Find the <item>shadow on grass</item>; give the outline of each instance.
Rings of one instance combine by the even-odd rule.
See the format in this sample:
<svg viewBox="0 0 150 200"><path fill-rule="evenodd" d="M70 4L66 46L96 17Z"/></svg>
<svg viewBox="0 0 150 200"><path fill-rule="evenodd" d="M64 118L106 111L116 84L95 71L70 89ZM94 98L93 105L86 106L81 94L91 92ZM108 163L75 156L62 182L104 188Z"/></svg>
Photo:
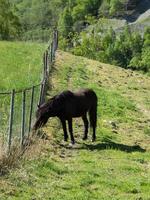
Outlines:
<svg viewBox="0 0 150 200"><path fill-rule="evenodd" d="M117 143L110 141L109 142L94 144L82 144L84 145L80 148L79 146L79 149L87 149L92 151L96 150L100 150L111 149L123 151L128 153L135 152L143 152L147 151L138 145L135 145L131 146L123 144Z"/></svg>
<svg viewBox="0 0 150 200"><path fill-rule="evenodd" d="M75 143L75 145L71 147L67 145L61 145L63 144L59 145L62 147L62 146L68 149L72 148L73 149L79 150L86 149L92 151L97 150L101 151L102 150L108 150L110 149L123 151L128 153L135 152L143 152L147 151L138 145L135 145L131 146L123 144L117 143L110 141L106 141L108 142L104 142L95 144L93 143L94 144L79 143L76 145Z"/></svg>
<svg viewBox="0 0 150 200"><path fill-rule="evenodd" d="M135 152L145 152L147 151L138 145L134 145L132 146L118 143L114 142L107 138L107 139L104 140L100 143L95 143L89 144L80 142L76 142L76 144L75 145L71 145L71 146L66 143L61 145L59 140L57 144L61 147L63 147L69 149L74 149L79 150L86 149L92 151L97 150L101 151L99 150L108 150L110 149L123 151L128 153ZM47 134L42 132L42 135L41 132L39 132L40 137L43 139L49 140L49 137L46 135Z"/></svg>

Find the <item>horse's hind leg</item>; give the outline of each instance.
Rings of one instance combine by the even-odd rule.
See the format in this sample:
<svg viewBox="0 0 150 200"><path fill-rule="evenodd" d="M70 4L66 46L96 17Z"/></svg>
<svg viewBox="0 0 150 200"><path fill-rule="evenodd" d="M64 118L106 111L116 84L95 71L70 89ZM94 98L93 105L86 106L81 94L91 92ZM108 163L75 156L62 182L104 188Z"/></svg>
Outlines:
<svg viewBox="0 0 150 200"><path fill-rule="evenodd" d="M73 134L72 123L72 119L71 117L68 121L69 130L72 144L76 143L75 142Z"/></svg>
<svg viewBox="0 0 150 200"><path fill-rule="evenodd" d="M85 129L84 132L83 140L86 140L88 137L88 127L89 125L88 120L86 114L83 116L82 117L84 124Z"/></svg>
<svg viewBox="0 0 150 200"><path fill-rule="evenodd" d="M91 108L89 112L90 122L90 126L92 127L93 131L92 141L94 142L96 139L96 131L97 117L97 107L95 106Z"/></svg>
<svg viewBox="0 0 150 200"><path fill-rule="evenodd" d="M66 125L66 121L62 119L60 119L62 124L64 135L64 141L67 141L68 139L68 137Z"/></svg>
<svg viewBox="0 0 150 200"><path fill-rule="evenodd" d="M92 141L93 143L96 139L96 128L97 127L93 126L93 132Z"/></svg>

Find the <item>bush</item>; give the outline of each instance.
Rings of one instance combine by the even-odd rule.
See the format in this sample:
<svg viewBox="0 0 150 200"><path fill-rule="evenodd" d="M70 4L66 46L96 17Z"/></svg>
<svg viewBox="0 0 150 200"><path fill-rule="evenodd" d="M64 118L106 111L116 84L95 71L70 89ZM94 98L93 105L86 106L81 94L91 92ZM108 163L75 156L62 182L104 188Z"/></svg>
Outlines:
<svg viewBox="0 0 150 200"><path fill-rule="evenodd" d="M109 29L105 34L104 30L98 30L98 32L97 33L95 29L90 32L86 33L85 31L80 34L74 34L72 37L73 48L69 50L76 55L83 56L94 59L104 62L117 65L124 68L129 68L135 70L141 70L145 72L149 72L150 70L150 49L149 45L150 41L150 35L149 30L146 30L146 31L143 38L137 33L131 33L130 29L127 25L123 32L116 36L116 33L112 30L114 29Z"/></svg>

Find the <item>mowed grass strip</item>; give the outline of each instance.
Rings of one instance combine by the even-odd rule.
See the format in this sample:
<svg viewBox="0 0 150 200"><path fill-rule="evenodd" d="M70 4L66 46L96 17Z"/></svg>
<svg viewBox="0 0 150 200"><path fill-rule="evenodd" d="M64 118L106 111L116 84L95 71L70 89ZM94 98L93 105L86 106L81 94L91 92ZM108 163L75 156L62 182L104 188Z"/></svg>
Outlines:
<svg viewBox="0 0 150 200"><path fill-rule="evenodd" d="M25 42L12 42L0 41L0 91L9 91L12 89L20 89L24 88L29 87L40 82L42 71L42 59L43 53L45 49L46 48L44 44L33 43Z"/></svg>
<svg viewBox="0 0 150 200"><path fill-rule="evenodd" d="M53 90L48 92L50 97L63 90L68 89L74 90L81 87L88 87L92 88L96 91L99 100L98 109L97 141L94 143L91 142L91 134L89 134L89 138L87 142L82 142L83 128L83 123L80 119L74 120L74 132L76 143L74 147L70 147L69 143L63 143L63 133L58 119L50 119L47 125L42 131L48 135L48 140L42 141L31 151L31 159L25 160L21 162L17 170L13 170L9 175L0 179L1 185L0 194L0 199L11 199L15 200L20 199L68 200L72 199L79 200L109 200L142 199L146 200L150 199L150 151L149 147L150 141L150 136L144 131L148 125L148 118L147 114L141 112L137 105L141 102L143 107L144 98L149 96L149 91L147 88L139 103L136 94L124 90L128 90L128 84L123 84L126 78L124 74L130 74L130 71L123 71L114 67L80 57L76 57L64 52L58 52L56 61L50 81L53 86ZM132 81L134 85L138 76L140 76L145 85L149 82L149 78L139 75L130 76L130 87ZM117 86L112 77L118 77L119 83ZM32 156L37 153L35 152L40 149L40 156ZM133 97L129 98L128 93Z"/></svg>

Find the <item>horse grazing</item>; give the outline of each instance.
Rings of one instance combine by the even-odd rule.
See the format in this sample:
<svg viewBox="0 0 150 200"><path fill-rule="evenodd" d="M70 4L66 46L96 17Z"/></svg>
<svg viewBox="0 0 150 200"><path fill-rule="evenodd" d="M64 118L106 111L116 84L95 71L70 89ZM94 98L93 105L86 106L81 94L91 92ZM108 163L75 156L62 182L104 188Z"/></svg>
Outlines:
<svg viewBox="0 0 150 200"><path fill-rule="evenodd" d="M88 135L88 131L89 123L87 117L87 112L89 113L90 125L92 127L93 131L92 141L95 141L96 137L96 132L97 112L97 97L95 92L91 89L82 89L76 92L72 92L68 90L61 93L48 100L47 102L38 107L38 109L36 115L37 118L33 128L35 130L45 125L50 117L58 117L61 121L64 133L64 141L67 141L68 137L66 125L66 121L68 121L68 125L72 144L76 143L75 142L73 134L72 123L72 118L81 117L82 117L84 123L84 127L85 127L83 140L86 140Z"/></svg>

